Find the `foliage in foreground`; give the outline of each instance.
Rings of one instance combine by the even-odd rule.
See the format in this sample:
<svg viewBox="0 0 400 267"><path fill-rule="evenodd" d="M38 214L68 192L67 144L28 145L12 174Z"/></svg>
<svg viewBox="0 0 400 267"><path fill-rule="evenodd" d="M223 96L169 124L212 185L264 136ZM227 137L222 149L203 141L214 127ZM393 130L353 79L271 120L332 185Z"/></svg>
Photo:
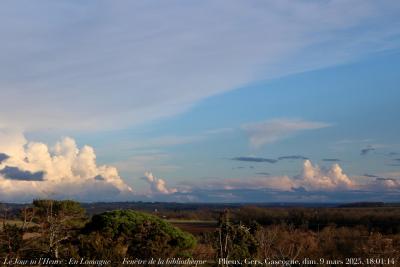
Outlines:
<svg viewBox="0 0 400 267"><path fill-rule="evenodd" d="M131 210L118 210L93 216L89 222L86 216L84 210L77 201L34 200L32 206L21 210L21 220L16 223L11 223L4 214L0 235L0 258L31 258L48 257L54 259L83 258L102 258L111 260L115 262L121 262L122 258L132 256L139 256L144 259L152 257L190 257L190 250L196 245L196 240L192 235L177 228L155 216Z"/></svg>
<svg viewBox="0 0 400 267"><path fill-rule="evenodd" d="M196 242L195 238L190 234L186 233L155 216L131 210L117 210L93 216L92 220L86 225L80 238L81 242L80 249L81 254L90 257L100 256L99 254L110 257L116 260L125 257L135 257L139 256L145 259L153 257L157 257L190 256L189 251L195 246Z"/></svg>
<svg viewBox="0 0 400 267"><path fill-rule="evenodd" d="M35 200L32 205L21 210L19 216L19 220L9 220L5 212L0 227L0 258L31 258L48 257L54 259L84 258L89 259L106 259L112 261L112 266L118 266L123 258L170 258L175 257L214 260L219 258L244 259L301 260L305 258L330 260L350 258L375 258L394 259L398 264L400 260L400 235L393 226L389 231L379 231L378 220L383 225L398 224L398 220L387 223L386 217L393 217L399 211L388 209L369 215L367 223L348 226L321 223L321 213L326 212L336 222L340 221L343 214L348 214L348 210L326 210L317 214L312 210L297 210L294 214L290 209L287 215L278 214L287 210L281 209L271 214L269 210L253 209L244 209L231 214L227 211L221 213L218 224L207 233L198 234L196 238L156 216L132 210L116 210L95 215L90 219L86 217L84 209L76 201ZM271 224L263 225L257 223L275 220L273 216L282 216L291 220L277 220ZM317 227L311 222L318 218ZM360 210L361 215L367 211ZM368 266L380 266L372 264Z"/></svg>

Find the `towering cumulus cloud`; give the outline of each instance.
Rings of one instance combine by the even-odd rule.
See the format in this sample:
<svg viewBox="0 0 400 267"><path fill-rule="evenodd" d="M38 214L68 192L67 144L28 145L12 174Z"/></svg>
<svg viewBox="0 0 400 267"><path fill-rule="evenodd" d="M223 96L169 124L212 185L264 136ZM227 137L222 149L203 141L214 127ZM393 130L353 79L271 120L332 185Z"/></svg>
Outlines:
<svg viewBox="0 0 400 267"><path fill-rule="evenodd" d="M154 176L153 175L151 172L146 172L144 177L142 178L145 180L150 184L151 193L154 194L172 194L177 192L177 189L173 188L168 188L164 179L158 178Z"/></svg>
<svg viewBox="0 0 400 267"><path fill-rule="evenodd" d="M303 166L303 173L298 178L296 182L298 186L305 188L309 190L318 190L349 189L355 186L353 181L344 173L342 169L338 164L334 164L327 170L322 169L317 166L313 166L310 160L305 160Z"/></svg>
<svg viewBox="0 0 400 267"><path fill-rule="evenodd" d="M121 179L116 168L104 165L97 166L95 153L92 147L88 146L78 148L76 142L71 138L66 137L51 147L43 143L35 142L28 142L22 134L19 133L0 131L0 152L3 156L0 162L0 201L29 201L33 198L41 197L64 198L71 198L83 201L125 199L132 195L132 189Z"/></svg>

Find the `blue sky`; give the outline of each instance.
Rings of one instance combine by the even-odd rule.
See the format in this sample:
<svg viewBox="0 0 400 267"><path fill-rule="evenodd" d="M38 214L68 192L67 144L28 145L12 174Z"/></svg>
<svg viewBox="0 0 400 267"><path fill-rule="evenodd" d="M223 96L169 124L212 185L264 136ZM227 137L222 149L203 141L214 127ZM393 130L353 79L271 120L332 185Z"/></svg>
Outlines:
<svg viewBox="0 0 400 267"><path fill-rule="evenodd" d="M86 201L102 200L231 201L300 201L399 201L400 181L399 69L400 65L400 5L395 1L209 1L195 2L181 1L141 3L127 1L113 2L49 1L6 1L0 12L0 90L2 97L0 108L0 156L0 195L4 200L19 201L28 188L35 188L26 197L47 196L80 199ZM8 171L11 167L27 175L27 179Z"/></svg>
<svg viewBox="0 0 400 267"><path fill-rule="evenodd" d="M149 156L168 155L167 159L160 160L159 172L162 177L174 176L184 180L189 176L200 179L216 172L223 177L252 175L256 172L263 172L296 174L301 167L302 160L293 160L276 164L234 162L228 159L239 156L249 156L271 158L276 158L287 155L301 155L309 158L323 166L327 166L333 163L322 159L339 159L341 165L354 175L375 174L398 170L398 166L388 166L392 163L388 154L399 150L400 146L398 138L399 124L395 123L399 113L398 100L400 96L399 79L396 75L399 59L398 53L377 54L361 61L314 71L302 73L251 85L217 96L204 100L189 111L176 117L149 125L146 133L140 133L140 127L111 134L113 140L120 140L123 146L137 146ZM256 149L251 147L247 136L241 129L241 125L248 123L286 118L323 122L329 124L327 128L299 132L291 136ZM160 136L165 136L165 142L152 145L150 141L141 145L139 140L157 140ZM113 154L118 157L118 153L105 149L100 151L106 158ZM361 156L361 150L370 147L376 148L374 152ZM207 131L222 130L218 133L207 135ZM217 165L212 168L204 171L204 166ZM177 139L176 143L169 144L170 139ZM131 155L136 155L137 151L131 149ZM106 147L102 141L98 147ZM178 168L164 168L170 165Z"/></svg>

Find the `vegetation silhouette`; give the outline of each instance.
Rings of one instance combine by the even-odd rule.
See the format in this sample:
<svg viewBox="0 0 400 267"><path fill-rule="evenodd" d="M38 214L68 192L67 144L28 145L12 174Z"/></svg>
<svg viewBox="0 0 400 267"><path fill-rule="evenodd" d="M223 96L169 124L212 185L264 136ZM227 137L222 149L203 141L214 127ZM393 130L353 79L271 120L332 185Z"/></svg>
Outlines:
<svg viewBox="0 0 400 267"><path fill-rule="evenodd" d="M0 206L2 221L0 225L0 259L9 266L18 266L15 260L47 258L52 261L58 261L57 266L70 266L67 259L86 260L102 259L110 262L109 266L122 266L123 259L165 259L170 258L208 260L206 266L217 266L220 259L270 261L269 265L290 260L297 260L301 262L305 259L315 261L312 266L340 266L348 259L370 260L368 266L396 265L400 263L400 210L398 206L348 207L329 207L317 208L291 207L277 208L257 206L227 205L189 205L185 210L177 209L173 203L169 210L167 203L146 204L142 206L153 208L145 210L119 209L87 216L85 207L74 200L33 200L32 205L18 205L16 209L5 205ZM218 266L233 266L229 261L223 261ZM55 266L52 262L41 262L40 266ZM140 202L126 205L140 207ZM163 208L153 210L155 204ZM308 266L308 263L302 263L297 266ZM96 208L95 204L91 204L92 210ZM142 266L147 264L142 263L134 266ZM95 263L91 264L85 266L97 266Z"/></svg>
<svg viewBox="0 0 400 267"><path fill-rule="evenodd" d="M190 251L196 244L196 240L191 234L184 232L165 221L155 216L132 210L117 210L93 216L91 220L83 229L80 237L81 243L80 249L81 255L88 257L96 257L103 256L117 260L121 260L125 257L140 257L146 259L158 257L164 258L173 257L190 257Z"/></svg>

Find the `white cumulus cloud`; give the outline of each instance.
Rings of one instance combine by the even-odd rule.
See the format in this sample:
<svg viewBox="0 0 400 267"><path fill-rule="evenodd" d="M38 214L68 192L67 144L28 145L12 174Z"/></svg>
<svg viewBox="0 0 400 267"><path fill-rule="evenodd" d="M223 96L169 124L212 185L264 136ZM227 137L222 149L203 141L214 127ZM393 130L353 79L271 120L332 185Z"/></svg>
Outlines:
<svg viewBox="0 0 400 267"><path fill-rule="evenodd" d="M0 130L0 151L9 157L0 163L0 197L2 201L29 201L37 197L74 198L74 199L86 201L99 200L110 200L122 198L129 198L132 194L133 190L124 181L119 175L115 167L104 165L98 166L96 163L96 155L92 147L86 145L79 149L74 139L68 137L64 138L51 147L44 143L27 141L23 134L2 130Z"/></svg>
<svg viewBox="0 0 400 267"><path fill-rule="evenodd" d="M151 172L145 172L145 177L143 177L145 181L147 181L150 185L151 193L154 194L172 194L177 192L178 190L175 188L171 188L167 187L167 185L164 179L158 178L154 176Z"/></svg>
<svg viewBox="0 0 400 267"><path fill-rule="evenodd" d="M210 189L215 188L221 188L226 190L241 189L256 189L265 188L286 191L291 191L297 189L302 188L308 191L329 191L353 189L360 188L342 169L338 164L333 164L328 170L312 164L311 160L304 160L302 173L296 176L291 177L286 175L265 177L244 178L231 178L227 179L210 181L204 185L201 185L202 188Z"/></svg>
<svg viewBox="0 0 400 267"><path fill-rule="evenodd" d="M328 170L322 169L318 165L313 165L310 160L306 160L303 164L303 174L297 177L293 180L296 187L302 187L308 190L327 190L346 189L350 189L355 187L355 183L345 174L339 164L333 164Z"/></svg>

